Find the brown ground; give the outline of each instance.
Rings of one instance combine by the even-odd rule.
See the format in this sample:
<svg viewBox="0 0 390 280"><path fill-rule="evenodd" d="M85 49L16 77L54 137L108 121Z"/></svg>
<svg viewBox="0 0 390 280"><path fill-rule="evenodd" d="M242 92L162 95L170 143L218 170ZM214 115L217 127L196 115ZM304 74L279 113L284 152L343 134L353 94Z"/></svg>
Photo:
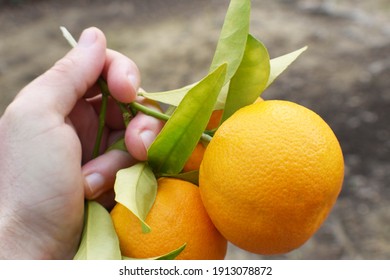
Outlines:
<svg viewBox="0 0 390 280"><path fill-rule="evenodd" d="M278 259L386 259L390 258L390 102L390 5L388 0L333 0L285 0L261 1L253 0L252 5L252 19L251 32L265 43L272 57L279 56L308 44L309 50L262 96L266 99L288 99L307 106L320 114L334 130L340 141L345 154L346 176L342 193L331 215L316 235L302 247L288 254L271 257ZM177 0L83 1L15 1L0 1L0 86L1 90L0 115L19 89L50 66L69 49L58 28L62 24L77 36L83 28L93 25L99 27L106 33L110 47L131 57L139 65L143 78L143 87L148 90L172 89L196 81L207 72L227 7L229 1L213 0L181 1ZM228 253L227 259L250 259L269 258L244 252L231 246Z"/></svg>

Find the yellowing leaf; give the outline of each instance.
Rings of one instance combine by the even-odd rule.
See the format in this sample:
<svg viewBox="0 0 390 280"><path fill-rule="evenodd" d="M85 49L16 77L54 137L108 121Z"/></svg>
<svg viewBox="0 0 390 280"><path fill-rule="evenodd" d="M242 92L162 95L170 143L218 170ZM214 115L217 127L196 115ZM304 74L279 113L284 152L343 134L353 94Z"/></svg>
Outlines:
<svg viewBox="0 0 390 280"><path fill-rule="evenodd" d="M93 201L87 201L85 209L85 222L80 245L77 253L74 258L76 260L121 260L121 255L118 238L115 231L110 215L105 208L98 203Z"/></svg>
<svg viewBox="0 0 390 280"><path fill-rule="evenodd" d="M276 58L271 59L270 64L271 66L271 70L269 78L266 87L267 87L282 73L286 70L288 66L298 58L307 48L307 46L295 51Z"/></svg>
<svg viewBox="0 0 390 280"><path fill-rule="evenodd" d="M157 182L153 172L146 163L139 163L131 167L117 171L117 174L114 187L115 195L115 200L123 205L131 211L140 220L143 232L150 232L150 227L145 222L146 217L154 202L157 192Z"/></svg>
<svg viewBox="0 0 390 280"><path fill-rule="evenodd" d="M188 85L184 87L177 89L159 92L154 92L150 93L146 92L141 92L137 94L152 100L175 106L178 106L184 97L188 92L196 83L190 85Z"/></svg>

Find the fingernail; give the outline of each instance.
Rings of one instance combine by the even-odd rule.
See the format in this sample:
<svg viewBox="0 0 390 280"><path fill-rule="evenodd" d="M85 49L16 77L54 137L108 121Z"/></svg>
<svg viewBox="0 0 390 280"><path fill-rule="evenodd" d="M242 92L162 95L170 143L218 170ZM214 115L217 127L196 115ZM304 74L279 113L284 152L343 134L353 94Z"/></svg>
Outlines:
<svg viewBox="0 0 390 280"><path fill-rule="evenodd" d="M91 197L88 198L92 199L98 197L103 191L103 189L105 181L104 177L101 174L97 173L94 173L87 175L85 178L87 185L90 191Z"/></svg>
<svg viewBox="0 0 390 280"><path fill-rule="evenodd" d="M138 76L137 76L133 74L130 74L129 73L128 78L132 86L137 93L139 86L140 82Z"/></svg>
<svg viewBox="0 0 390 280"><path fill-rule="evenodd" d="M89 29L84 30L81 35L78 42L78 46L85 47L89 47L93 45L95 43L97 38L96 33L93 28L89 28Z"/></svg>
<svg viewBox="0 0 390 280"><path fill-rule="evenodd" d="M155 139L156 138L156 134L153 132L149 130L145 130L140 133L140 136L143 142L145 149L147 150L151 145Z"/></svg>

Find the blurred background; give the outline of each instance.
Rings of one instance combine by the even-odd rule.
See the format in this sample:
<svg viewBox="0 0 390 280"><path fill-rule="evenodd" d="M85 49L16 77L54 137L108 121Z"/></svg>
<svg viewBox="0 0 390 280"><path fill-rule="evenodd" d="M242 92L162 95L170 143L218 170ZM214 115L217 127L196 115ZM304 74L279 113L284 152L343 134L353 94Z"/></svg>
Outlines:
<svg viewBox="0 0 390 280"><path fill-rule="evenodd" d="M302 247L288 254L273 256L264 256L251 254L230 246L226 259L390 259L390 2L386 0L281 0L266 1L252 0L251 32L266 45L272 58L290 52L307 45L309 49L262 95L263 99L287 99L311 108L327 121L339 139L344 152L346 168L343 189L334 209L321 229ZM56 1L0 0L0 116L8 104L22 87L48 68L69 50L69 46L62 36L58 26L64 25L76 38L85 27L97 26L106 33L109 47L130 56L138 65L142 75L142 87L148 91L172 89L197 81L206 74L213 55L229 1L225 0L208 0L186 1L176 0Z"/></svg>

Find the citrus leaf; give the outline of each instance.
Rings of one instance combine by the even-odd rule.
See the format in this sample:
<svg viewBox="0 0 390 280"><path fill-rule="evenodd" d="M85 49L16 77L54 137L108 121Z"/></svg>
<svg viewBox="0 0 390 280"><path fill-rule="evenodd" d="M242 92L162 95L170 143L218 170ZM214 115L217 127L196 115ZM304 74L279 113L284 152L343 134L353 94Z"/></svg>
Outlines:
<svg viewBox="0 0 390 280"><path fill-rule="evenodd" d="M161 173L176 174L181 171L186 161L191 154L199 140L207 124L224 81L226 73L226 64L223 64L213 72L207 76L191 89L174 112L148 150L148 162L156 173Z"/></svg>
<svg viewBox="0 0 390 280"><path fill-rule="evenodd" d="M126 152L128 152L127 147L126 147L124 138L123 137L119 139L118 140L108 147L107 152L111 151L112 150L118 150Z"/></svg>
<svg viewBox="0 0 390 280"><path fill-rule="evenodd" d="M235 74L232 78L229 85L229 89L222 119L222 122L231 116L236 111L242 107L253 103L260 95L266 87L270 72L270 60L268 52L265 46L259 41L249 34L248 36L245 53L240 65Z"/></svg>
<svg viewBox="0 0 390 280"><path fill-rule="evenodd" d="M154 257L150 258L142 259L131 258L124 256L122 256L122 259L125 260L173 260L185 249L186 245L187 244L183 244L183 245L176 249L168 253L161 256Z"/></svg>
<svg viewBox="0 0 390 280"><path fill-rule="evenodd" d="M187 244L183 244L183 245L176 249L164 255L157 257L156 257L152 259L159 260L173 260L185 249L186 245Z"/></svg>
<svg viewBox="0 0 390 280"><path fill-rule="evenodd" d="M225 83L229 81L236 71L241 62L245 49L247 37L249 31L251 0L231 0L225 17L221 32L210 68L209 72L212 72L222 64L227 63L228 65Z"/></svg>
<svg viewBox="0 0 390 280"><path fill-rule="evenodd" d="M221 65L227 62L227 74L225 78L224 85L228 82L234 74L239 66L243 56L246 44L247 36L249 31L251 0L231 0L224 21L221 32L213 58L210 66L209 73L211 73ZM184 97L198 82L177 89L160 92L149 93L145 92L139 93L139 95L156 101L175 106L178 106Z"/></svg>
<svg viewBox="0 0 390 280"><path fill-rule="evenodd" d="M143 232L150 232L150 227L145 222L146 217L154 202L157 191L157 182L153 172L146 163L139 163L128 168L122 169L117 172L114 188L115 194L115 200L123 205L127 208L140 220Z"/></svg>
<svg viewBox="0 0 390 280"><path fill-rule="evenodd" d="M74 258L76 260L121 260L121 253L119 245L119 241L114 228L110 215L105 208L95 201L86 201L85 218L85 222L81 242L77 253Z"/></svg>
<svg viewBox="0 0 390 280"><path fill-rule="evenodd" d="M228 81L222 88L217 99L217 101L214 107L214 110L217 110L224 109L228 92L229 91L229 87L230 83Z"/></svg>
<svg viewBox="0 0 390 280"><path fill-rule="evenodd" d="M278 76L286 70L288 66L298 58L307 48L307 46L295 51L276 58L271 59L270 63L271 67L270 75L267 83L266 87L269 87Z"/></svg>
<svg viewBox="0 0 390 280"><path fill-rule="evenodd" d="M185 181L189 182L198 186L199 184L199 170L193 170L195 171L191 171L177 174L161 174L161 177L168 177L180 179Z"/></svg>
<svg viewBox="0 0 390 280"><path fill-rule="evenodd" d="M196 83L190 85L188 85L184 87L177 89L159 92L154 92L150 93L146 92L139 92L138 95L141 96L146 97L146 98L174 106L178 106L184 97L188 92Z"/></svg>

